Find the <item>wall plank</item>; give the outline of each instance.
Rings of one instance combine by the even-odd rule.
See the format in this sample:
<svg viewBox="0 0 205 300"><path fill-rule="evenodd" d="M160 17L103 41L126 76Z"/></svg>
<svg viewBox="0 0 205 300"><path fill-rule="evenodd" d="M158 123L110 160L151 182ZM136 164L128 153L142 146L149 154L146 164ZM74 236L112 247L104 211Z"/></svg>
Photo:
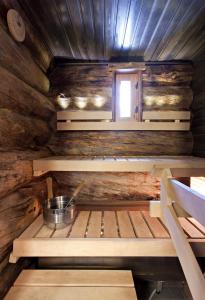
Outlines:
<svg viewBox="0 0 205 300"><path fill-rule="evenodd" d="M42 146L46 144L49 140L52 134L51 130L49 128L47 123L42 120L28 117L15 113L10 110L6 109L0 109L0 147L8 149L17 148L34 148L37 146Z"/></svg>
<svg viewBox="0 0 205 300"><path fill-rule="evenodd" d="M113 203L117 201L122 201L126 206L126 201L149 200L159 198L160 192L160 182L159 178L153 177L147 173L116 173L108 172L110 173L92 172L54 172L53 175L58 184L56 190L56 195L65 194L70 196L74 190L81 182L85 180L85 185L78 196L76 200L78 204L92 203L97 205L98 202Z"/></svg>
<svg viewBox="0 0 205 300"><path fill-rule="evenodd" d="M27 48L23 45L15 42L11 36L5 31L3 27L0 27L0 41L1 39L0 48L0 64L12 72L18 77L33 87L42 92L46 94L49 90L49 81L48 79L41 69L37 66Z"/></svg>
<svg viewBox="0 0 205 300"><path fill-rule="evenodd" d="M164 86L160 86L156 87L144 87L143 92L143 109L146 110L189 110L193 99L192 91L190 87Z"/></svg>
<svg viewBox="0 0 205 300"><path fill-rule="evenodd" d="M148 155L190 155L192 151L192 136L190 132L166 132L160 131L156 132L152 131L115 131L100 131L102 132L94 131L87 132L85 131L79 131L75 132L57 132L56 136L52 140L49 145L49 148L57 155L73 155L90 156L94 155L99 156L108 155L106 156L117 155L129 156Z"/></svg>
<svg viewBox="0 0 205 300"><path fill-rule="evenodd" d="M7 265L7 257L12 248L12 241L30 224L40 211L41 207L40 203L47 197L45 178L41 178L37 181L33 179L32 168L32 159L48 156L50 155L50 150L42 148L48 141L51 136L55 131L55 108L47 96L49 85L49 81L44 72L48 68L51 58L45 47L32 27L31 23L26 21L26 39L24 43L16 43L11 37L8 32L6 21L6 16L8 8L14 8L18 10L24 19L25 16L21 8L16 0L0 1L0 38L1 42L0 47L0 99L0 268L4 268L5 272L1 272L0 285L0 297L2 300L6 291L7 291L23 265L22 261L13 268Z"/></svg>
<svg viewBox="0 0 205 300"><path fill-rule="evenodd" d="M23 44L28 48L35 62L40 66L43 71L47 71L48 68L50 64L52 57L52 55L50 51L46 45L44 41L37 30L33 25L31 20L27 17L19 1L15 0L3 0L1 1L0 2L0 8L2 19L3 20L5 29L7 28L7 24L6 20L7 12L10 9L16 9L21 15L26 25L26 36L25 40Z"/></svg>
<svg viewBox="0 0 205 300"><path fill-rule="evenodd" d="M55 112L54 106L48 98L40 93L20 79L4 68L0 66L0 76L1 80L0 89L0 108L7 108L25 115L32 115L40 117L40 118L48 120L52 118Z"/></svg>
<svg viewBox="0 0 205 300"><path fill-rule="evenodd" d="M192 128L194 144L193 147L193 154L197 156L204 157L205 157L205 103L205 74L204 70L205 66L205 62L194 63L194 75L193 82L194 100L192 106Z"/></svg>
<svg viewBox="0 0 205 300"><path fill-rule="evenodd" d="M65 95L73 98L69 109L78 109L74 101L74 97L87 97L88 101L85 110L92 110L96 109L105 110L112 110L112 74L109 70L107 65L76 65L68 66L66 65L64 66L55 67L52 71L49 78L51 82L51 87L50 94L53 99L60 93L65 93ZM105 102L102 107L99 108L92 103L96 94L105 98Z"/></svg>
<svg viewBox="0 0 205 300"><path fill-rule="evenodd" d="M40 149L42 150L34 151L27 150L21 151L15 151L9 152L7 151L1 152L0 159L0 198L4 197L13 191L18 189L20 187L24 186L30 182L33 178L32 161L33 159L46 157L50 155L50 152L46 149Z"/></svg>
<svg viewBox="0 0 205 300"><path fill-rule="evenodd" d="M193 68L191 64L157 65L146 64L146 69L143 73L143 110L189 110L193 99L192 91L190 87L192 78ZM114 75L111 71L110 73L108 65L73 65L66 64L68 65L60 65L55 67L50 74L51 85L51 89L50 93L53 100L60 93L64 93L68 96L72 97L79 96L88 97L89 99L85 110L97 110L98 108L93 105L92 99L97 95L104 96L107 100L105 104L99 109L104 110L111 110L113 105L112 97L114 94L114 90L113 86L114 82ZM70 109L78 109L73 100L69 108Z"/></svg>
<svg viewBox="0 0 205 300"><path fill-rule="evenodd" d="M144 87L151 86L178 86L190 87L193 75L193 68L191 64L178 64L168 65L161 63L163 64L157 65L152 65L146 64L146 70L143 74L143 83Z"/></svg>

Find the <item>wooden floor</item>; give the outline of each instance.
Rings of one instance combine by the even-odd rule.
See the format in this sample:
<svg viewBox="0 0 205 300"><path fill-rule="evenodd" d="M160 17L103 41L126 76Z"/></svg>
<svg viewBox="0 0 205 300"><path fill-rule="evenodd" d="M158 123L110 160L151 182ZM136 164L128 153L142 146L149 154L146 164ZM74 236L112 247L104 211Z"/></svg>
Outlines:
<svg viewBox="0 0 205 300"><path fill-rule="evenodd" d="M11 289L5 298L5 300L26 300L30 299L37 300L72 300L76 299L81 300L97 300L95 299L104 300L104 299L111 300L137 300L134 284L131 271L111 270L24 270L19 276Z"/></svg>
<svg viewBox="0 0 205 300"><path fill-rule="evenodd" d="M173 176L190 177L190 171L194 177L197 168L198 172L196 176L203 176L205 169L205 159L196 157L189 156L161 157L117 157L92 157L88 158L83 157L61 156L54 156L33 161L33 169L35 177L43 173L51 171L85 171L92 172L90 171L99 172L152 172L154 168L159 169L169 168L173 170Z"/></svg>
<svg viewBox="0 0 205 300"><path fill-rule="evenodd" d="M162 221L158 218L150 216L148 211L121 210L111 211L106 210L96 211L79 211L75 219L74 223L61 230L54 230L49 228L43 224L43 218L41 214L20 237L14 241L13 252L13 257L64 257L79 256L95 257L99 256L103 257L116 256L176 256L168 231ZM204 247L205 237L205 228L192 218L184 218L180 217L179 220L184 230L186 236L195 246L199 244ZM203 254L200 251L199 256L205 256Z"/></svg>

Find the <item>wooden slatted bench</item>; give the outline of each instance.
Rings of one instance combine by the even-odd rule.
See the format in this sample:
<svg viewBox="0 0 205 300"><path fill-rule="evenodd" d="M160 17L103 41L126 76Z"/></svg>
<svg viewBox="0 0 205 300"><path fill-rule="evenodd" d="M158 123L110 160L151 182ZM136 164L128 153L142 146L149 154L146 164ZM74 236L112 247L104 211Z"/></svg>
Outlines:
<svg viewBox="0 0 205 300"><path fill-rule="evenodd" d="M150 216L148 211L126 210L100 210L96 211L92 210L79 211L74 223L61 230L54 230L49 228L43 224L43 218L41 214L24 232L21 236L14 241L13 246L13 252L10 261L14 262L20 257L115 257L124 257L128 256L133 257L164 257L175 257L176 253L171 240L167 229L160 218ZM204 248L205 242L205 228L203 228L192 218L184 218L180 217L179 219L186 235L193 247L197 256L205 256Z"/></svg>
<svg viewBox="0 0 205 300"><path fill-rule="evenodd" d="M150 157L146 156L142 157L126 157L120 156L112 157L114 156L106 157L83 157L61 156L55 156L34 160L33 163L33 167L34 177L50 171L66 171L107 172L151 172L155 169L159 169L170 168L172 172L173 176L185 177L196 176L202 176L205 172L205 159L191 156L166 156Z"/></svg>
<svg viewBox="0 0 205 300"><path fill-rule="evenodd" d="M24 270L19 276L5 298L5 300L26 300L30 299L35 300L71 300L76 299L81 300L95 300L97 299L102 300L106 299L107 300L136 300L137 298L131 271L113 270Z"/></svg>

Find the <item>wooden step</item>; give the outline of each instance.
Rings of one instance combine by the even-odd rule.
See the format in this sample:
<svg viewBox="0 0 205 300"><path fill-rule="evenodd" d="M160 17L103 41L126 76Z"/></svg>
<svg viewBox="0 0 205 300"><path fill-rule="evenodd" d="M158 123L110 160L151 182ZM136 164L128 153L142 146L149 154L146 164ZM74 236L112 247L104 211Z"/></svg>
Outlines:
<svg viewBox="0 0 205 300"><path fill-rule="evenodd" d="M104 299L108 300L112 300L116 299L121 300L136 300L137 298L131 271L113 270L24 270L19 276L5 298L5 300L26 300L30 299L35 300L58 300L69 300L73 299L84 300Z"/></svg>

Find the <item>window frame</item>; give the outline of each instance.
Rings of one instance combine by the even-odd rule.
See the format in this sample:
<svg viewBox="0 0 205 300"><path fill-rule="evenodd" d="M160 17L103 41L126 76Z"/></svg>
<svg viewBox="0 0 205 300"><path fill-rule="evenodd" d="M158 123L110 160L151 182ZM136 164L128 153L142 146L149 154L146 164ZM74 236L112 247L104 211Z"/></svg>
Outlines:
<svg viewBox="0 0 205 300"><path fill-rule="evenodd" d="M126 72L116 72L115 77L115 101L114 111L115 121L121 121L125 122L132 121L140 121L141 119L141 72L135 70L135 72L130 72L132 71ZM120 114L120 103L119 105L120 99L120 82L124 80L128 80L131 81L131 116L129 117L121 117Z"/></svg>

